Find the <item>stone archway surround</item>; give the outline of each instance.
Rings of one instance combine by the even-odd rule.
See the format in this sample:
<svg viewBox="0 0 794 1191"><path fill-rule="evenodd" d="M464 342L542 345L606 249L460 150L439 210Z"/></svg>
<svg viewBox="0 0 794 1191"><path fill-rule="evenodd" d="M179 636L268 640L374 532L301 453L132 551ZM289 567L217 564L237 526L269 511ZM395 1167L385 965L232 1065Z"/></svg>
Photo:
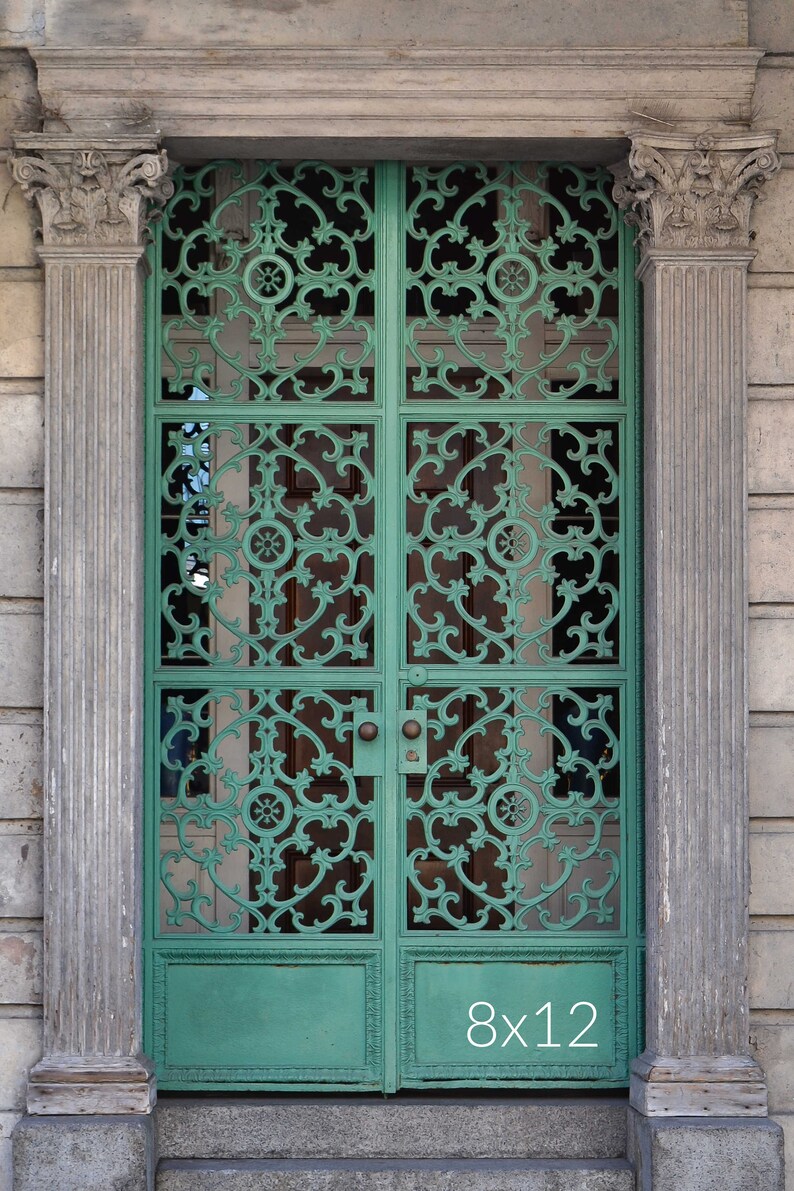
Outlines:
<svg viewBox="0 0 794 1191"><path fill-rule="evenodd" d="M156 1100L155 1081L141 1043L140 862L142 607L138 585L142 569L142 255L147 204L170 193L162 142L195 156L271 151L297 156L340 153L393 157L509 153L611 160L631 151L616 173L615 196L639 231L645 296L645 557L646 561L647 1045L632 1074L633 1143L643 1189L661 1185L655 1148L660 1132L692 1118L737 1130L754 1166L780 1144L767 1120L764 1076L749 1054L746 967L748 877L745 513L745 300L750 210L762 184L777 169L774 134L724 127L727 80L745 96L758 56L756 51L658 52L601 51L583 52L545 51L501 63L500 91L514 78L517 100L508 113L493 108L494 61L473 62L456 90L451 66L433 92L435 65L419 52L400 66L371 59L361 65L368 81L339 115L323 119L323 88L307 80L292 112L244 111L221 91L223 60L195 63L192 106L183 99L189 64L173 54L136 66L132 51L104 51L85 62L72 51L42 50L39 63L42 94L51 86L72 131L19 135L13 174L40 209L46 285L47 480L45 926L44 1058L30 1074L27 1117L18 1128L18 1153L36 1150L45 1116L54 1128L67 1116L147 1118ZM682 121L679 131L625 130L625 93L679 88L714 124ZM146 101L163 132L124 135L109 80L126 55L128 69L148 71ZM413 69L425 81L423 110L393 118L388 97ZM563 115L548 108L552 80L568 87ZM237 65L253 77L269 63L240 50ZM277 64L299 93L301 69L284 54ZM778 1191L772 1173L758 1188ZM345 67L325 57L326 73Z"/></svg>

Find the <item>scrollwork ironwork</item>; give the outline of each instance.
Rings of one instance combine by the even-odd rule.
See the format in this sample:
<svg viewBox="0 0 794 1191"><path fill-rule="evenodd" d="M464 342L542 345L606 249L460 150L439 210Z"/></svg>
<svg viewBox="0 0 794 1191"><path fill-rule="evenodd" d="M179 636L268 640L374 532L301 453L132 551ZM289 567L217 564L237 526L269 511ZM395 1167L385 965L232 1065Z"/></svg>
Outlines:
<svg viewBox="0 0 794 1191"><path fill-rule="evenodd" d="M463 422L415 424L410 429L411 464L407 481L409 575L413 578L407 592L410 661L520 663L617 660L618 574L620 539L618 528L617 423L583 424L519 421Z"/></svg>
<svg viewBox="0 0 794 1191"><path fill-rule="evenodd" d="M618 323L608 306L617 292L617 273L614 249L618 216L607 194L607 175L601 171L512 162L500 168L483 164L417 167L411 169L407 229L409 311L418 307L418 316L408 318L407 343L411 373L409 395L418 398L514 400L607 396L613 391Z"/></svg>
<svg viewBox="0 0 794 1191"><path fill-rule="evenodd" d="M217 401L307 402L372 399L370 374L374 364L372 174L368 169L305 162L290 168L276 163L224 162L178 173L176 193L165 209L163 225L165 252L176 257L163 271L163 298L179 311L163 322L162 345L171 368L170 391L180 396L195 386Z"/></svg>
<svg viewBox="0 0 794 1191"><path fill-rule="evenodd" d="M261 665L373 664L374 653L374 427L328 426L292 423L266 425L195 422L167 426L163 475L163 657L206 664Z"/></svg>
<svg viewBox="0 0 794 1191"><path fill-rule="evenodd" d="M192 925L212 934L319 934L337 930L371 933L375 813L371 780L354 778L351 768L352 716L367 700L348 691L250 690L216 687L209 691L177 690L164 695L161 713L162 726L160 807L162 910L167 932Z"/></svg>
<svg viewBox="0 0 794 1191"><path fill-rule="evenodd" d="M620 826L618 696L617 690L541 689L469 685L415 695L414 707L427 711L432 741L427 778L410 788L406 809L408 878L411 891L411 927L463 932L594 929L616 926L615 892L621 872L619 832Z"/></svg>

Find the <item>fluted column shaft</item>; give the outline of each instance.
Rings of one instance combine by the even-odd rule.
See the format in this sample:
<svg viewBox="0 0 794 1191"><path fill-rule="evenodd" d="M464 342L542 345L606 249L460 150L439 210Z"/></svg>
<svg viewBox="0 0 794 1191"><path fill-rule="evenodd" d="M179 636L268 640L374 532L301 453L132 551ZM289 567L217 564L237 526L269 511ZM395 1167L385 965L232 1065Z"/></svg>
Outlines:
<svg viewBox="0 0 794 1191"><path fill-rule="evenodd" d="M143 229L146 197L159 197L165 165L161 154L141 153L141 144L112 143L87 149L41 136L17 145L39 155L15 158L14 174L40 206L44 238L46 363L45 928L44 1057L30 1074L27 1111L42 1114L149 1112L155 1097L151 1066L142 1054L141 960L143 640L141 584L143 571L142 440L143 435L142 276Z"/></svg>
<svg viewBox="0 0 794 1191"><path fill-rule="evenodd" d="M747 687L746 485L745 462L745 327L750 208L760 185L778 166L769 134L697 138L637 133L627 165L617 172L616 196L640 230L643 254L639 270L645 293L645 584L647 908L646 1051L633 1066L631 1104L647 1116L763 1116L768 1109L763 1073L749 1054L747 979L748 894Z"/></svg>
<svg viewBox="0 0 794 1191"><path fill-rule="evenodd" d="M646 586L646 752L648 940L645 1077L672 1085L654 1097L671 1112L694 1097L704 1108L726 1096L721 1067L738 1098L731 1111L765 1110L762 1075L746 1056L749 1036L746 973L748 870L746 752L746 654L744 380L745 273L752 253L703 253L650 249L642 264L648 340L655 347L646 362L645 386ZM646 1079L635 1081L633 1100L638 1108L651 1107ZM699 1056L698 1063L677 1062Z"/></svg>

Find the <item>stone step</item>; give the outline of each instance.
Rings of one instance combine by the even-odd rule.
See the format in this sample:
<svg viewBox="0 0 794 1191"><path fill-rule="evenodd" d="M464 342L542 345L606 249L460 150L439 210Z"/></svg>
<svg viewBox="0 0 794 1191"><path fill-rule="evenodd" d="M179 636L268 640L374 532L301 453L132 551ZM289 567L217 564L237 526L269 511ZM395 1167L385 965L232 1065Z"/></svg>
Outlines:
<svg viewBox="0 0 794 1191"><path fill-rule="evenodd" d="M156 1191L635 1191L634 1174L628 1162L620 1159L577 1161L453 1160L371 1161L221 1160L166 1160L161 1161L157 1171Z"/></svg>
<svg viewBox="0 0 794 1191"><path fill-rule="evenodd" d="M168 1159L446 1159L622 1159L626 1153L626 1099L620 1097L571 1099L402 1097L392 1098L255 1099L179 1097L161 1098L157 1110L160 1157Z"/></svg>

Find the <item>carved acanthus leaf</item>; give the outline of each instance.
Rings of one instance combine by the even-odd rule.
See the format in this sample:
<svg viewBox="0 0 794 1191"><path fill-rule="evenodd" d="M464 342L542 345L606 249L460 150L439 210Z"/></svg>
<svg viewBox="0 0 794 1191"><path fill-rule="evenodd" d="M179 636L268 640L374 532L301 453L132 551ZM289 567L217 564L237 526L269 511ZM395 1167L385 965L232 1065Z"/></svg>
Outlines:
<svg viewBox="0 0 794 1191"><path fill-rule="evenodd" d="M27 197L37 201L42 218L42 237L45 245L140 245L143 241L149 203L162 204L173 192L173 184L167 176L167 159L164 151L138 153L131 157L89 148L48 153L45 149L35 156L12 154L11 165L13 175Z"/></svg>
<svg viewBox="0 0 794 1191"><path fill-rule="evenodd" d="M632 146L628 159L612 169L616 179L612 197L626 213L627 222L638 228L638 239L644 248L748 248L750 240L750 212L763 184L780 168L773 134L718 137L704 135L692 138L675 134L651 134L639 132L631 134Z"/></svg>

